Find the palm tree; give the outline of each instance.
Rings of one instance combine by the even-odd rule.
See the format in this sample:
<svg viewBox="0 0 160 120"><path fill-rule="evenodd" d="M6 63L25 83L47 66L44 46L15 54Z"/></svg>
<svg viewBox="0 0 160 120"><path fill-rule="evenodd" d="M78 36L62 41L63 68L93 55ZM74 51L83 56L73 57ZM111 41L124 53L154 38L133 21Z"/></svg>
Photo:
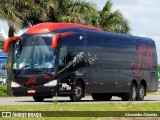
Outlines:
<svg viewBox="0 0 160 120"><path fill-rule="evenodd" d="M15 0L0 0L1 4L0 5L0 19L8 22L9 29L8 36L10 37L14 36L14 33L18 30L29 26L31 21L27 21L27 17L28 18L31 16L36 17L40 19L44 17L42 13L44 13L40 6L33 1ZM13 78L12 69L12 65L13 55L12 57L13 49L13 42L11 42L10 45L8 52L8 57L7 66L7 93L8 95L12 95L11 88L11 81ZM37 10L38 8L38 12Z"/></svg>
<svg viewBox="0 0 160 120"><path fill-rule="evenodd" d="M11 1L9 2L5 0L4 2L4 0L0 0L1 4L0 5L0 19L8 22L9 28L9 32L12 28L13 29L17 27L17 24L15 24L21 22L21 20L19 18L20 14L19 13L11 3ZM9 37L13 36L14 35L10 35L10 31L9 33Z"/></svg>
<svg viewBox="0 0 160 120"><path fill-rule="evenodd" d="M128 33L130 32L130 28L128 20L124 18L124 16L120 13L121 12L117 10L117 11L112 12L112 5L113 5L111 1L109 0L108 0L105 5L103 9L101 9L103 10L99 12L99 27L100 27L107 31L119 33Z"/></svg>
<svg viewBox="0 0 160 120"><path fill-rule="evenodd" d="M92 3L84 1L85 0L48 0L48 2L43 2L46 0L35 0L40 2L38 3L45 8L47 9L47 16L49 17L48 21L61 22L67 22L78 23L100 27L107 31L119 33L128 33L130 32L130 28L128 20L124 18L124 16L118 10L113 12L112 11L112 2L109 0L106 3L102 11L97 11L95 7Z"/></svg>
<svg viewBox="0 0 160 120"><path fill-rule="evenodd" d="M83 24L92 25L92 17L97 15L95 8L91 3L81 0L63 0L63 3L62 0L61 1L61 3L59 5L59 10L60 10L59 12L58 21L63 22L81 23Z"/></svg>
<svg viewBox="0 0 160 120"><path fill-rule="evenodd" d="M14 36L14 32L13 32L16 28L17 24L15 24L21 22L21 20L19 18L20 14L19 13L11 3L11 0L10 2L8 1L0 0L1 4L0 5L0 19L8 22L9 30L9 37ZM7 94L10 95L11 95L11 86L10 88L12 77L13 77L11 73L12 73L12 55L13 43L9 44L11 45L8 52L8 59L9 59L7 63L7 75L8 73L7 80Z"/></svg>
<svg viewBox="0 0 160 120"><path fill-rule="evenodd" d="M92 16L97 15L96 11L93 5L90 3L83 0L47 0L49 1L41 0L35 0L40 6L46 10L48 19L47 21L58 22L63 22L80 23L85 24L92 25Z"/></svg>

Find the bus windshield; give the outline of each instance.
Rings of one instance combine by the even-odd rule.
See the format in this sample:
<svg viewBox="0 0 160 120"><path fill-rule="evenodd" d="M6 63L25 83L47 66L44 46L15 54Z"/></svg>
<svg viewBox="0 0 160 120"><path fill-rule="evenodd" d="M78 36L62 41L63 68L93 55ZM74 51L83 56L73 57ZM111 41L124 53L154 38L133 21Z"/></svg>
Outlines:
<svg viewBox="0 0 160 120"><path fill-rule="evenodd" d="M50 72L50 73L54 72L55 64L55 60L54 49L52 49L51 44L51 37L35 36L33 37L27 37L22 38L16 42L14 49L14 60L13 64L14 74L18 74L16 72L20 70L24 71L19 74L24 75L30 74L29 75L34 73L35 74L43 74L35 71L41 71Z"/></svg>

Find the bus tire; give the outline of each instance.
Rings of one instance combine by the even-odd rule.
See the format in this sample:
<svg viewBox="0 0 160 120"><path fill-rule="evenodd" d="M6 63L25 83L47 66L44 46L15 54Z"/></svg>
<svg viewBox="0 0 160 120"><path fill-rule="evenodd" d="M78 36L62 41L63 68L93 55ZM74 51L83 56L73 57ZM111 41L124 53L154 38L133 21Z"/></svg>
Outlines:
<svg viewBox="0 0 160 120"><path fill-rule="evenodd" d="M132 101L135 101L137 96L137 88L135 84L133 83L132 82L131 87L129 93L122 95L121 98L123 101L130 101L128 100Z"/></svg>
<svg viewBox="0 0 160 120"><path fill-rule="evenodd" d="M92 97L94 101L110 101L112 97L112 95L107 94L103 93L97 94L99 93L95 93L91 95L93 96Z"/></svg>
<svg viewBox="0 0 160 120"><path fill-rule="evenodd" d="M146 91L146 90L143 84L140 84L140 86L137 92L137 99L138 101L142 101L144 98Z"/></svg>
<svg viewBox="0 0 160 120"><path fill-rule="evenodd" d="M33 98L35 101L36 102L43 102L44 98L45 97L39 96L33 96Z"/></svg>
<svg viewBox="0 0 160 120"><path fill-rule="evenodd" d="M74 90L74 94L70 95L70 98L72 102L77 102L81 101L81 99L84 93L83 94L84 91L81 83L79 82L80 81L76 82Z"/></svg>

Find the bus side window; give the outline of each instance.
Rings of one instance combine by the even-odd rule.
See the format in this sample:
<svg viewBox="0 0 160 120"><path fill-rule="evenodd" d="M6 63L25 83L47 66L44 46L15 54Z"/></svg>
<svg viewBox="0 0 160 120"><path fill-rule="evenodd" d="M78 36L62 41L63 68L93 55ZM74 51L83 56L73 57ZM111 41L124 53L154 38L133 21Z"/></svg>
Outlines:
<svg viewBox="0 0 160 120"><path fill-rule="evenodd" d="M72 61L73 61L75 56L81 52L83 52L84 46L84 42L83 35L78 33L76 33L76 34L68 36L65 37L60 40L59 45L60 43L59 56L59 70L63 69L64 68L69 65L70 65L69 67L71 67L71 65Z"/></svg>
<svg viewBox="0 0 160 120"><path fill-rule="evenodd" d="M63 47L61 47L60 50L59 57L59 61L58 66L62 67L66 66L67 62L67 47L65 46Z"/></svg>

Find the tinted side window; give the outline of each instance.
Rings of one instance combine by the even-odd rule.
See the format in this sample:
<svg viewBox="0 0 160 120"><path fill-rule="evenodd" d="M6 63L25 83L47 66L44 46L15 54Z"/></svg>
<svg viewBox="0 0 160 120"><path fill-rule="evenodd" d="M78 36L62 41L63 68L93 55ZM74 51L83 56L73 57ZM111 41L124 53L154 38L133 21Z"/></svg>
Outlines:
<svg viewBox="0 0 160 120"><path fill-rule="evenodd" d="M87 45L86 49L88 58L89 64L93 64L89 66L93 66L92 65L95 67L101 67L105 65L103 65L104 51L104 41L103 37L99 36L101 35L94 34L92 33L91 35L91 33L87 35Z"/></svg>
<svg viewBox="0 0 160 120"><path fill-rule="evenodd" d="M60 44L59 59L59 65L61 68L62 69L68 65L70 61L72 61L75 56L80 52L83 52L84 48L84 36L81 34L77 33L77 34L70 35L65 37L61 39L59 44Z"/></svg>

